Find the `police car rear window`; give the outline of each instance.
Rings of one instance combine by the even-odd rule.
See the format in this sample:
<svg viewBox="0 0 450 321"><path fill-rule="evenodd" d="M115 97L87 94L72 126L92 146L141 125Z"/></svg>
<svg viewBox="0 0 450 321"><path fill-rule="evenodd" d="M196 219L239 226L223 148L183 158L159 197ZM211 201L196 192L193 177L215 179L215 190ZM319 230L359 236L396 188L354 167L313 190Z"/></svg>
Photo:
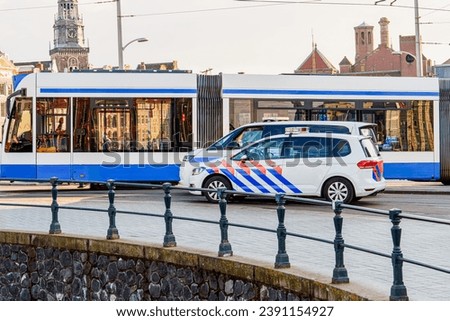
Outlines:
<svg viewBox="0 0 450 321"><path fill-rule="evenodd" d="M362 139L361 142L361 144L367 157L375 157L380 156L379 150L378 149L375 145L371 139Z"/></svg>

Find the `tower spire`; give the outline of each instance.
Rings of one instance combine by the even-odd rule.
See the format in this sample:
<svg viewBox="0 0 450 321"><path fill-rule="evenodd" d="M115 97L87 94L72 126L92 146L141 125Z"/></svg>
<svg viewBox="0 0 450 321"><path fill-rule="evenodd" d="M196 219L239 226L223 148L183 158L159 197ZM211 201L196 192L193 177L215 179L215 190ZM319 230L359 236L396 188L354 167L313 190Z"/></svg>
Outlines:
<svg viewBox="0 0 450 321"><path fill-rule="evenodd" d="M53 42L54 48L49 50L52 60L56 61L57 66L60 71L67 69L88 69L88 57L89 49L86 45L83 21L78 9L78 0L58 0L58 11L56 15L53 28L54 30L54 40Z"/></svg>

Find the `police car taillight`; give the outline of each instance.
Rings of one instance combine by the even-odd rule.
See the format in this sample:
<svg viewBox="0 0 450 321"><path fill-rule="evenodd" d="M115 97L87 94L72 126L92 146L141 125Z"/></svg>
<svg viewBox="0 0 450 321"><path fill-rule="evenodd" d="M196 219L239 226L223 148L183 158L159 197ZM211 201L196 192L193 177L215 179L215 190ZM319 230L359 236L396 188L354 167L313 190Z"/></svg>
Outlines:
<svg viewBox="0 0 450 321"><path fill-rule="evenodd" d="M376 167L379 163L379 161L371 160L362 160L356 164L361 169L372 169Z"/></svg>

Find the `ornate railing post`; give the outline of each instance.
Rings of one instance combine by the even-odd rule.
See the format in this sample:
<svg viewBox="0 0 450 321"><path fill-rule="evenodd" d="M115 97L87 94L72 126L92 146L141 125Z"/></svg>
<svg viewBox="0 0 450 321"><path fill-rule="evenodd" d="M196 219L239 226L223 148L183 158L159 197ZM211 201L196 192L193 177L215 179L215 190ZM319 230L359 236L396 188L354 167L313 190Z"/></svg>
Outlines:
<svg viewBox="0 0 450 321"><path fill-rule="evenodd" d="M401 229L399 225L401 221L400 214L402 210L396 209L390 209L389 212L389 216L391 221L393 225L391 229L391 233L393 242L393 249L391 259L392 257L393 273L394 279L391 288L390 301L408 301L407 290L403 282L403 270L402 272L403 264L403 255L400 247L401 237Z"/></svg>
<svg viewBox="0 0 450 321"><path fill-rule="evenodd" d="M225 188L221 188L217 190L219 200L219 206L221 215L219 223L220 227L221 235L221 242L219 246L218 256L221 257L228 255L232 256L233 254L232 248L229 242L228 237L228 221L226 216L226 212L227 202L226 197Z"/></svg>
<svg viewBox="0 0 450 321"><path fill-rule="evenodd" d="M166 209L165 210L164 216L166 228L163 245L165 247L174 247L176 246L176 242L175 237L173 233L172 228L173 215L170 208L171 206L171 196L170 192L171 184L169 183L164 183L163 185L163 189L165 194L164 198L165 204Z"/></svg>
<svg viewBox="0 0 450 321"><path fill-rule="evenodd" d="M343 217L341 216L342 210L342 201L335 201L332 203L332 207L335 214L334 219L335 232L336 232L334 241L335 257L335 267L333 271L332 283L336 284L343 283L349 283L349 280L347 270L344 264L344 251L345 245L342 235Z"/></svg>
<svg viewBox="0 0 450 321"><path fill-rule="evenodd" d="M114 184L114 180L108 180L106 185L107 185L108 190L109 206L108 210L109 222L109 227L107 233L107 239L119 239L119 234L115 224L116 213L116 209L114 205L114 201L115 193L114 188L115 188Z"/></svg>
<svg viewBox="0 0 450 321"><path fill-rule="evenodd" d="M286 252L286 239L287 231L284 224L285 212L285 200L284 198L285 194L276 194L275 198L278 205L277 207L278 225L277 231L278 245L278 252L276 256L275 265L274 263L275 268L289 268L290 264L288 255Z"/></svg>
<svg viewBox="0 0 450 321"><path fill-rule="evenodd" d="M51 190L52 196L51 210L52 214L52 220L49 231L49 234L60 234L61 232L61 228L60 224L58 220L58 216L59 206L57 202L57 188L58 182L57 184L58 178L53 176L50 180L52 187L52 192Z"/></svg>

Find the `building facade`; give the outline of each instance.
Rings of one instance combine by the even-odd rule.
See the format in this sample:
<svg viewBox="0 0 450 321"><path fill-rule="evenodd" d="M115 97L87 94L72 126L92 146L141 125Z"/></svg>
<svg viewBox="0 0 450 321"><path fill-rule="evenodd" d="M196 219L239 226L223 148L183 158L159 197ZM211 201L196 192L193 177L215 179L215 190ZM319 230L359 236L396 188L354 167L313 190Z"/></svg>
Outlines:
<svg viewBox="0 0 450 321"><path fill-rule="evenodd" d="M334 74L338 73L344 75L381 76L416 77L417 73L416 65L417 59L415 43L415 36L399 36L399 50L394 50L390 40L389 26L390 22L388 18L382 17L378 23L380 27L380 43L376 47L374 41L374 26L368 24L364 22L354 28L354 41L355 51L354 64L346 55L339 64L339 71L337 71L324 55L317 50L317 46L314 47L312 52L294 72L301 74ZM434 71L431 60L422 55L423 76L434 76Z"/></svg>
<svg viewBox="0 0 450 321"><path fill-rule="evenodd" d="M8 96L13 92L13 88L12 79L14 75L18 73L18 69L8 58L4 53L0 52L0 121L2 125L6 116L6 100ZM2 131L0 131L0 141L2 141Z"/></svg>
<svg viewBox="0 0 450 321"><path fill-rule="evenodd" d="M355 36L355 60L354 64L349 63L348 57L344 57L340 64L340 74L346 74L372 76L389 76L412 77L417 76L416 62L419 57L417 57L415 43L415 36L399 36L399 50L394 50L390 40L389 26L390 22L388 18L382 17L378 23L380 27L380 42L376 48L374 47L373 34L374 27L364 23L354 28ZM423 70L422 72L424 76L433 76L432 62L423 55L421 55Z"/></svg>
<svg viewBox="0 0 450 321"><path fill-rule="evenodd" d="M58 12L53 26L54 32L54 46L50 51L50 55L52 62L53 71L61 72L65 70L80 69L89 69L89 59L88 61L89 48L86 43L83 21L78 9L78 0L58 0Z"/></svg>

